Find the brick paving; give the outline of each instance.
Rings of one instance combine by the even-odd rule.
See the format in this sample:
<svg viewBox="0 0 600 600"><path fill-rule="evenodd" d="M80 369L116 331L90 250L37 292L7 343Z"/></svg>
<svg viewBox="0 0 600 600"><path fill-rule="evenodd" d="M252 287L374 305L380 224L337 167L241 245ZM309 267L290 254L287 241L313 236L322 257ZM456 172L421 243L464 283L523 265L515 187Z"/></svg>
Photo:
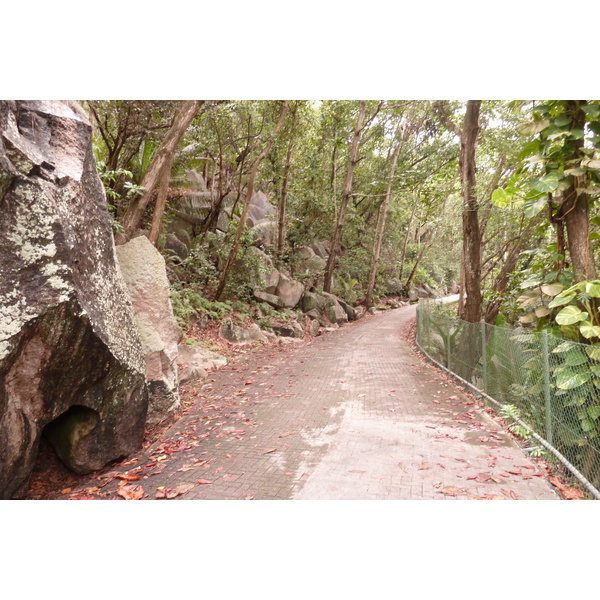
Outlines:
<svg viewBox="0 0 600 600"><path fill-rule="evenodd" d="M216 372L198 392L197 403L154 444L127 461L128 473L141 477L129 485L141 485L149 500L169 490L186 490L175 499L265 499L455 500L466 499L560 499L534 463L484 410L450 380L420 359L401 334L416 312L413 305L371 316L320 337L294 346L271 345L255 350ZM114 498L120 479L112 479L100 491Z"/></svg>

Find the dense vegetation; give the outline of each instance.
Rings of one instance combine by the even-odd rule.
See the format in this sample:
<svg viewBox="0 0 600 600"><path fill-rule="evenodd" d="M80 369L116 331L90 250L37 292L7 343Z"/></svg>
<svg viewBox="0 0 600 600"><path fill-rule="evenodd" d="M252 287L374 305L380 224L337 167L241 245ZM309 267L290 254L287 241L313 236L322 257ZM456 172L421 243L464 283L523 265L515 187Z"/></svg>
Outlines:
<svg viewBox="0 0 600 600"><path fill-rule="evenodd" d="M86 101L94 125L99 170L106 185L118 241L128 240L137 228L145 228L156 246L163 249L174 200L194 187L189 171L199 174L211 199L205 216L195 227L189 257L177 264L181 278L208 300L238 299L250 280L247 271L259 268L245 250L255 242L246 225L246 208L253 191L263 191L277 210L277 237L267 249L276 262L293 272L296 249L315 241L330 241L332 250L324 270L323 288L369 305L385 294L406 295L415 284L427 284L443 293L454 283L461 283L460 315L464 320L547 328L579 341L600 342L600 322L597 309L600 287L595 284L600 220L595 214L599 179L600 101L366 101ZM227 235L217 235L217 219L225 206L231 219Z"/></svg>

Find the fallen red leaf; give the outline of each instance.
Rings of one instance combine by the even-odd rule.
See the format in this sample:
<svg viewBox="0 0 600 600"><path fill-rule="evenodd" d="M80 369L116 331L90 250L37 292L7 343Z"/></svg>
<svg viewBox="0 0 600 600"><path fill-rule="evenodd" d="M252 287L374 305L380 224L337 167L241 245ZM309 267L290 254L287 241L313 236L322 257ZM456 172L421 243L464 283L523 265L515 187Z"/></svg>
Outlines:
<svg viewBox="0 0 600 600"><path fill-rule="evenodd" d="M144 490L141 485L125 485L118 488L117 494L122 497L126 500L138 500L142 498L146 495Z"/></svg>
<svg viewBox="0 0 600 600"><path fill-rule="evenodd" d="M461 494L466 494L466 490L463 488L458 487L454 486L447 486L449 487L442 488L439 493L442 493L449 496L457 496Z"/></svg>
<svg viewBox="0 0 600 600"><path fill-rule="evenodd" d="M266 450L261 454L266 454L271 453L277 450L277 448L272 448L267 450Z"/></svg>
<svg viewBox="0 0 600 600"><path fill-rule="evenodd" d="M199 484L211 484L214 482L204 479L200 479L196 482Z"/></svg>
<svg viewBox="0 0 600 600"><path fill-rule="evenodd" d="M132 474L119 474L115 476L117 477L116 478L122 479L128 481L135 481L140 479L140 475Z"/></svg>

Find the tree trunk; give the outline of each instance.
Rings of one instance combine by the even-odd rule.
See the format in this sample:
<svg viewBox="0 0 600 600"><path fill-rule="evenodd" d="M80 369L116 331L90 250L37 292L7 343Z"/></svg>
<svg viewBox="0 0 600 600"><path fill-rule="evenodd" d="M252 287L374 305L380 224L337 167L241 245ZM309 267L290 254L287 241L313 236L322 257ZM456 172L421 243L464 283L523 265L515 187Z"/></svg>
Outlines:
<svg viewBox="0 0 600 600"><path fill-rule="evenodd" d="M193 101L182 101L174 116L172 124L156 153L141 184L145 191L141 197L133 199L123 217L124 241L129 240L139 225L156 186L162 179L163 171L168 170L169 177L175 151L183 136L205 101L195 100Z"/></svg>
<svg viewBox="0 0 600 600"><path fill-rule="evenodd" d="M331 292L333 280L333 274L338 246L340 242L342 229L344 224L346 211L352 188L355 167L357 162L358 152L358 146L363 126L366 108L366 100L359 101L360 106L359 113L352 140L348 167L343 194L329 254L325 270L324 285L324 292Z"/></svg>
<svg viewBox="0 0 600 600"><path fill-rule="evenodd" d="M467 106L461 137L460 167L464 207L463 212L463 238L464 292L466 296L464 307L460 307L459 318L466 321L474 323L481 319L482 307L482 296L480 287L481 265L481 239L478 216L478 204L475 194L475 152L479 127L479 114L481 101L469 100Z"/></svg>
<svg viewBox="0 0 600 600"><path fill-rule="evenodd" d="M399 155L405 140L405 136L407 129L407 125L408 121L406 121L401 138L394 152L386 194L382 207L379 220L377 236L375 242L369 276L365 303L368 308L372 306L374 288L378 265L389 207L393 182Z"/></svg>
<svg viewBox="0 0 600 600"><path fill-rule="evenodd" d="M166 203L171 175L172 164L174 160L173 154L166 162L159 179L158 186L158 191L152 218L152 222L149 237L149 241L156 247L162 223L162 219Z"/></svg>
<svg viewBox="0 0 600 600"><path fill-rule="evenodd" d="M290 139L286 157L286 161L284 171L278 215L278 249L277 251L279 263L283 258L285 242L285 222L287 198L287 189L291 164L291 160L294 146L294 128L296 120L296 115L298 104L295 104L292 113L292 122L290 134Z"/></svg>
<svg viewBox="0 0 600 600"><path fill-rule="evenodd" d="M408 243L410 236L410 231L412 224L416 211L418 204L419 198L418 191L415 196L410 218L407 227L402 253L399 272L398 277L401 282L402 280L407 250ZM408 294L408 289L404 286L407 292Z"/></svg>
<svg viewBox="0 0 600 600"><path fill-rule="evenodd" d="M520 256L523 245L529 238L535 226L531 225L523 231L513 247L510 251L498 275L495 279L492 289L496 294L502 295L506 290L508 283L510 274L514 271ZM502 297L489 303L486 308L485 315L485 321L489 324L494 325L498 316L502 301Z"/></svg>
<svg viewBox="0 0 600 600"><path fill-rule="evenodd" d="M249 176L246 195L242 211L231 250L223 272L222 277L214 298L215 301L219 301L226 285L228 277L238 252L241 238L245 225L248 212L254 189L254 183L258 169L262 161L270 150L283 124L288 107L289 101L285 101L282 108L278 122L264 149L252 165Z"/></svg>
<svg viewBox="0 0 600 600"><path fill-rule="evenodd" d="M582 192L578 192L577 188L586 186L580 177L574 177L573 184L564 192L558 218L565 221L569 252L576 281L597 278L589 236L589 213L588 196ZM586 102L570 100L568 105L573 118L570 129L585 129L585 114L581 108ZM581 151L584 145L584 138L573 141L574 149L571 159L579 159L584 157Z"/></svg>

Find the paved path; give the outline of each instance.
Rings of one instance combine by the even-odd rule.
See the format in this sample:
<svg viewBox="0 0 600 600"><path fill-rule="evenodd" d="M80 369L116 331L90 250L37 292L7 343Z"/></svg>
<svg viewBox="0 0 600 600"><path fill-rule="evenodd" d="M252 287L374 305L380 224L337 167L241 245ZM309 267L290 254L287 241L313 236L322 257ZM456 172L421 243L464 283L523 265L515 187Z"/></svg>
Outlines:
<svg viewBox="0 0 600 600"><path fill-rule="evenodd" d="M412 306L371 316L293 348L276 346L262 348L212 374L208 384L198 391L198 403L151 447L127 462L128 473L141 478L127 485L141 485L150 499L170 489L184 491L178 499L418 499L441 500L470 499L559 499L550 485L530 460L491 417L442 374L418 358L403 337L403 330L415 314ZM112 479L100 492L115 494L120 479Z"/></svg>

